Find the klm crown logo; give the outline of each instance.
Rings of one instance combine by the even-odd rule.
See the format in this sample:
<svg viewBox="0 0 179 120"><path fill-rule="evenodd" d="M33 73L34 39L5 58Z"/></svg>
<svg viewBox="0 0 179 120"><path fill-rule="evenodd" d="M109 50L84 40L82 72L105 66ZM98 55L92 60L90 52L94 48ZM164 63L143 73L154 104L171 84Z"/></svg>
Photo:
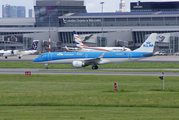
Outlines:
<svg viewBox="0 0 179 120"><path fill-rule="evenodd" d="M63 56L63 54L62 53L58 53L57 56Z"/></svg>
<svg viewBox="0 0 179 120"><path fill-rule="evenodd" d="M150 43L152 42L145 42L147 43L142 46L145 47L153 47L154 45Z"/></svg>

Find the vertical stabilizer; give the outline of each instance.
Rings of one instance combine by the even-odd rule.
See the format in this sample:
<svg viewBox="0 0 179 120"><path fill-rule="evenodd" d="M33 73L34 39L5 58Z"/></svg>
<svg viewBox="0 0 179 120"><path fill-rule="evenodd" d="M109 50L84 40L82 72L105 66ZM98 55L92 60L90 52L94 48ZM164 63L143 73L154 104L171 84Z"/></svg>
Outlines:
<svg viewBox="0 0 179 120"><path fill-rule="evenodd" d="M152 33L140 47L141 48L139 48L133 51L142 52L153 52L155 44L155 41L157 41L156 36L157 38L157 33Z"/></svg>
<svg viewBox="0 0 179 120"><path fill-rule="evenodd" d="M38 41L34 41L36 42L33 42L33 46L30 48L26 50L37 50L38 45Z"/></svg>
<svg viewBox="0 0 179 120"><path fill-rule="evenodd" d="M76 46L80 48L87 47L89 46L84 45L78 35L75 31L73 31L76 44Z"/></svg>

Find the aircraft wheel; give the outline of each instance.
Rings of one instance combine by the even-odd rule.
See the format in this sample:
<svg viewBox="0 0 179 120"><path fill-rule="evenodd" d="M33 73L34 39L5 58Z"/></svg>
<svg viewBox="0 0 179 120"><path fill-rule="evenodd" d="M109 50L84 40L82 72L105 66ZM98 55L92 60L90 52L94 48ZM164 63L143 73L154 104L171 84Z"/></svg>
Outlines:
<svg viewBox="0 0 179 120"><path fill-rule="evenodd" d="M20 59L21 59L20 55L19 58Z"/></svg>
<svg viewBox="0 0 179 120"><path fill-rule="evenodd" d="M7 59L7 56L5 56L5 59Z"/></svg>
<svg viewBox="0 0 179 120"><path fill-rule="evenodd" d="M94 66L92 66L92 69L95 70L97 68Z"/></svg>
<svg viewBox="0 0 179 120"><path fill-rule="evenodd" d="M92 66L93 71L94 70L98 69L98 66Z"/></svg>

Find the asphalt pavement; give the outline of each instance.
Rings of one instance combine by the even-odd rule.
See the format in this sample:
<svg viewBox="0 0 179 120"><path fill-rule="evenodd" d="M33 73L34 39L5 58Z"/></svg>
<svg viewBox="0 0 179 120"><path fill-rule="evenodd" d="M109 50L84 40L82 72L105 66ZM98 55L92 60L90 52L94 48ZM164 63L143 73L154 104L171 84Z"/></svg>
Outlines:
<svg viewBox="0 0 179 120"><path fill-rule="evenodd" d="M97 70L93 72L90 71L88 71L92 69L81 69L79 70L84 70L84 72L79 71L75 71L80 69L57 69L55 70L57 71L43 71L46 69L0 69L0 74L25 74L26 71L30 71L32 75L35 74L75 74L80 75L78 74L89 75L136 75L153 76L159 76L162 74L159 72L98 72ZM179 63L179 56L154 56L152 57L146 58L136 61L139 62L164 62L175 63ZM6 60L4 57L0 57L0 61L34 61L32 60L39 56L37 55L30 55L26 56L22 56L21 60L20 58L19 60L17 56L8 57ZM97 69L100 70L137 70L135 71L140 70L161 70L174 71L178 71L179 69ZM179 76L179 73L175 73L169 72L171 73L165 73L165 76ZM58 71L56 70L60 70L61 71ZM65 71L63 70L67 70L68 71ZM49 69L52 70L54 69Z"/></svg>
<svg viewBox="0 0 179 120"><path fill-rule="evenodd" d="M0 74L24 74L24 75L28 72L32 73L31 74L31 75L36 74L63 74L61 75L67 74L84 75L131 75L148 76L160 76L163 74L160 72L110 72L106 71L102 72L97 70L94 70L94 72L90 70L89 72L89 70L79 71L67 69L63 70L65 69L50 69L52 70L38 69L11 69L7 68L9 69L0 69ZM164 73L165 76L179 76L179 73L165 72L167 73ZM65 70L69 70L70 71L65 71ZM129 69L127 70L131 70L133 69ZM99 69L102 70L104 69ZM168 70L170 70L169 68ZM171 70L173 70L172 68Z"/></svg>

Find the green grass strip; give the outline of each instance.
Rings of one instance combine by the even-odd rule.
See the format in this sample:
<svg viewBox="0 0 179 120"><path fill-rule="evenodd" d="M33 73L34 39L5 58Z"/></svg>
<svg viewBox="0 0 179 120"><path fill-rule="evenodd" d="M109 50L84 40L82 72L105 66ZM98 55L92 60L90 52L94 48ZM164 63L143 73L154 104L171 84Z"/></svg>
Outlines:
<svg viewBox="0 0 179 120"><path fill-rule="evenodd" d="M77 72L75 71L82 72L166 72L175 73L179 73L179 71L175 70L86 70L88 71L80 70L38 70L41 71L68 71L75 72L73 71Z"/></svg>
<svg viewBox="0 0 179 120"><path fill-rule="evenodd" d="M135 63L127 63L113 64L109 64L99 65L99 68L117 69L154 69L152 68L161 69L178 69L179 67L179 63L151 63L153 62L149 63L137 63L133 62ZM44 69L45 67L45 65L43 64L39 64L31 62L19 61L13 61L15 62L7 61L0 61L0 68L40 68ZM73 69L72 65L70 64L49 64L49 69ZM90 68L91 70L91 66L87 66L86 68ZM78 68L79 70L81 69L85 69L83 68Z"/></svg>

